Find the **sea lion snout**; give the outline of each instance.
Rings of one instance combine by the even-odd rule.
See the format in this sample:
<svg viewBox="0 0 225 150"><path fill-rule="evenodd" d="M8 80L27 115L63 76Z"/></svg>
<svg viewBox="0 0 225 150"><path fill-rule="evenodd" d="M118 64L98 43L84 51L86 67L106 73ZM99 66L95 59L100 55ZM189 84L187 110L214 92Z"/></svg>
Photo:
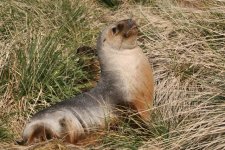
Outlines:
<svg viewBox="0 0 225 150"><path fill-rule="evenodd" d="M135 21L131 19L127 19L127 23L130 28L138 27L137 26L137 25Z"/></svg>
<svg viewBox="0 0 225 150"><path fill-rule="evenodd" d="M117 35L119 34L123 36L124 38L128 38L132 36L137 36L138 32L138 28L136 22L134 20L130 19L125 19L127 20L122 20L118 22L115 26L115 27L112 28L112 31L113 35Z"/></svg>
<svg viewBox="0 0 225 150"><path fill-rule="evenodd" d="M138 28L137 25L135 21L131 19L126 19L128 20L124 20L124 36L125 38L129 38L131 36L137 36L138 32Z"/></svg>
<svg viewBox="0 0 225 150"><path fill-rule="evenodd" d="M127 20L122 20L118 22L117 27L119 31L125 31L126 32L132 29L137 28L137 25L135 21L131 19L125 19Z"/></svg>

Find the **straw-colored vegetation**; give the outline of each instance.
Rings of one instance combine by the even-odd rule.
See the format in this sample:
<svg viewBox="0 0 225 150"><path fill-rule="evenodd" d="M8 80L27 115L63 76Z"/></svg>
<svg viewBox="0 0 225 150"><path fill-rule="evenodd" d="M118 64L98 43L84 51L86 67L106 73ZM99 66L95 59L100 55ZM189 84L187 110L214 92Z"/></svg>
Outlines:
<svg viewBox="0 0 225 150"><path fill-rule="evenodd" d="M100 149L115 149L119 148L130 149L158 149L167 150L186 149L190 150L211 149L217 150L225 149L225 49L225 1L221 0L130 0L123 1L115 0L101 0L95 1L79 0L1 0L0 5L0 134L0 149L13 148L28 149L14 144L14 139L20 139L20 135L27 119L35 112L59 101L73 96L92 87L97 75L96 68L96 59L94 53L76 51L79 46L89 46L95 49L96 38L99 32L106 24L126 18L135 18L139 24L140 34L138 40L154 69L155 85L155 99L151 122L143 125L139 122L132 119L120 122L116 129L106 131L100 138L85 147ZM60 141L55 141L39 144L29 148L34 149L53 149L84 148L85 145L76 147L64 144ZM136 125L133 127L134 121Z"/></svg>

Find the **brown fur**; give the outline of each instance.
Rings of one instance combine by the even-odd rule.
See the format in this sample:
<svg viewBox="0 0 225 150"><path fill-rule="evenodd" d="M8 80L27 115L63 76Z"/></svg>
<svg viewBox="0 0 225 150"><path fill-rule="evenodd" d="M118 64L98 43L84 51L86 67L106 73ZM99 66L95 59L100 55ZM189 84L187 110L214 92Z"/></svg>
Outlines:
<svg viewBox="0 0 225 150"><path fill-rule="evenodd" d="M154 88L153 81L153 77L151 68L147 60L143 59L142 65L139 69L136 79L136 80L140 81L139 82L138 86L137 84L133 92L132 99L132 104L137 110L141 117L146 121L149 119L150 119L150 115L149 110L152 106L153 104L153 94Z"/></svg>

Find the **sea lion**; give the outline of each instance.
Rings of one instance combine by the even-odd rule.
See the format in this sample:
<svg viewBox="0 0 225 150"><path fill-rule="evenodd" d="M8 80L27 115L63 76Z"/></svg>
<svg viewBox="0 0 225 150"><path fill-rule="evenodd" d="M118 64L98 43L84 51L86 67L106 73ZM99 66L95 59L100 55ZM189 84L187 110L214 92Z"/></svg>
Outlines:
<svg viewBox="0 0 225 150"><path fill-rule="evenodd" d="M60 138L67 142L76 144L76 142L89 134L89 133L105 127L107 121L111 121L118 116L114 111L118 105L132 105L137 111L143 120L148 120L150 115L148 110L152 107L153 101L153 93L154 89L153 84L153 76L151 67L147 59L140 48L137 44L138 27L135 21L131 19L126 19L110 25L101 32L97 41L97 51L99 59L101 71L100 79L96 87L71 99L63 101L37 112L31 119L26 126L22 135L23 141L20 143L29 144L37 140L44 140L54 138Z"/></svg>

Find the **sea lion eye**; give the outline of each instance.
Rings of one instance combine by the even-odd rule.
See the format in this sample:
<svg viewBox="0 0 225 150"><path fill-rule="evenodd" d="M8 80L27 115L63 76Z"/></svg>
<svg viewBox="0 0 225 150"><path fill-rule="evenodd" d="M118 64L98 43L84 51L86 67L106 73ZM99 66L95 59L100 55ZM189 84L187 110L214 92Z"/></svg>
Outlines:
<svg viewBox="0 0 225 150"><path fill-rule="evenodd" d="M117 29L118 28L114 27L112 29L113 34L116 34L117 33Z"/></svg>

